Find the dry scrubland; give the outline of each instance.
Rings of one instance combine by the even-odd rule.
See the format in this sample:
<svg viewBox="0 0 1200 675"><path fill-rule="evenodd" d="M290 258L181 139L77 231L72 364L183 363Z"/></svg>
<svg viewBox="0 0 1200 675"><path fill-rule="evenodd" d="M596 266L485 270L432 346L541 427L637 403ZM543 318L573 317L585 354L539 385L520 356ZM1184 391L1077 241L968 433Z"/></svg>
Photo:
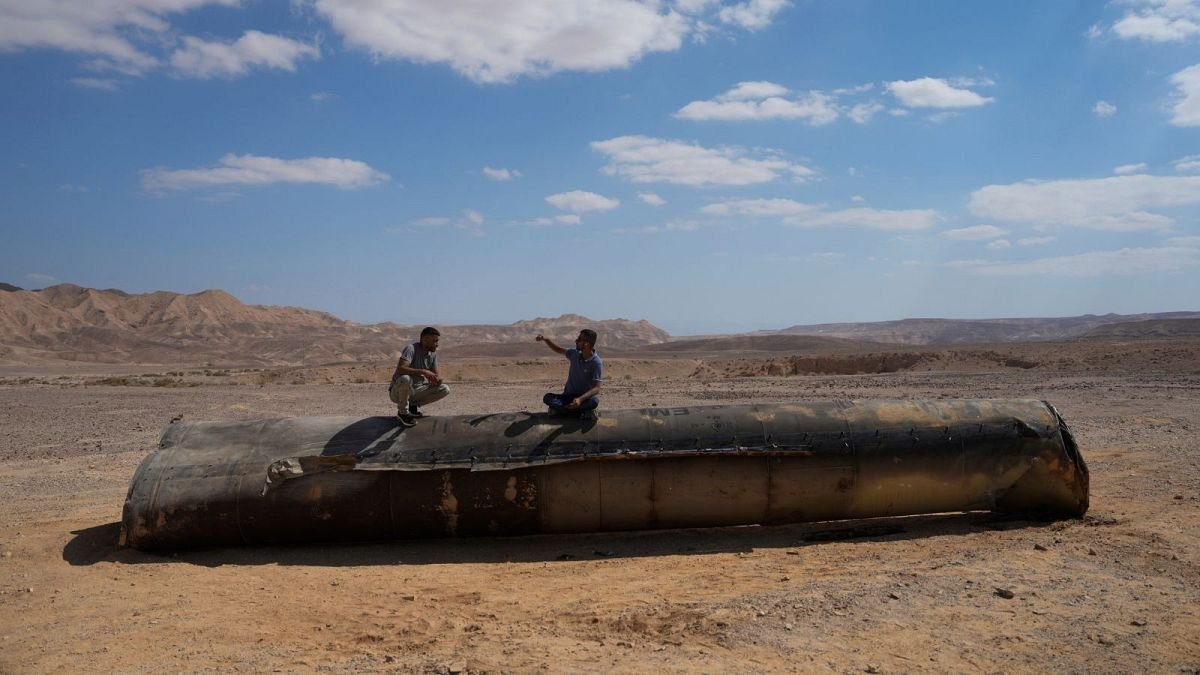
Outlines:
<svg viewBox="0 0 1200 675"><path fill-rule="evenodd" d="M389 413L383 386L390 362L279 369L128 366L0 367L0 672L295 671L510 672L549 670L671 672L993 672L1002 671L1197 672L1200 657L1200 340L1163 340L880 350L851 353L628 354L611 361L604 405L611 408L837 398L1011 397L1049 399L1071 423L1092 473L1092 508L1086 519L1051 523L999 521L981 513L888 520L890 528L852 531L847 523L618 534L213 550L161 556L116 548L117 523L128 481L168 420ZM542 392L561 385L562 363L545 358L485 358L456 355L444 365L455 392L432 413L457 414L535 409Z"/></svg>

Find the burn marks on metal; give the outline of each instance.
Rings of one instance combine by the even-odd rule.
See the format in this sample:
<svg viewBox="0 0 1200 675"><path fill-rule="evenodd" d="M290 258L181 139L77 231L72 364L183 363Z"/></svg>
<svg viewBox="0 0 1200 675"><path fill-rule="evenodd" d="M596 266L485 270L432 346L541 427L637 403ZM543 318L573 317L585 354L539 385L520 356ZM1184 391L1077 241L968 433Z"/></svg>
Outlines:
<svg viewBox="0 0 1200 675"><path fill-rule="evenodd" d="M607 411L591 421L532 413L429 418L414 428L399 430L390 418L300 418L223 423L183 423L170 426L160 450L143 462L132 482L122 522L127 543L145 548L242 543L511 534L808 521L989 508L1081 515L1087 509L1087 469L1058 414L1046 404L1034 401L839 401L747 406L678 407Z"/></svg>

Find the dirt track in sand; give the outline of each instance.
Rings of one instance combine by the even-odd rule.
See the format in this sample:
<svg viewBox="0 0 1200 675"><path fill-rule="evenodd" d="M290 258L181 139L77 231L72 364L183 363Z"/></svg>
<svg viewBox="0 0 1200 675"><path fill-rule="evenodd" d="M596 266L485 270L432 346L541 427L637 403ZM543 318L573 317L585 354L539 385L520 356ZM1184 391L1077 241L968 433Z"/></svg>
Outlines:
<svg viewBox="0 0 1200 675"><path fill-rule="evenodd" d="M999 372L723 378L689 377L674 366L639 365L623 374L613 364L605 407L841 398L999 397L1048 399L1072 425L1092 475L1091 511L1085 519L1047 524L997 521L980 514L901 519L902 532L846 540L812 541L809 534L843 525L735 528L645 533L216 550L159 556L116 548L116 524L130 476L169 418L216 419L287 415L387 414L388 405L380 384L358 384L344 368L325 385L75 386L75 376L0 386L0 672L105 671L306 671L501 672L546 670L707 672L756 671L915 672L1040 671L1177 672L1200 667L1200 375L1003 369ZM510 383L453 382L454 393L433 412L450 414L533 409L542 392L562 384L555 378Z"/></svg>

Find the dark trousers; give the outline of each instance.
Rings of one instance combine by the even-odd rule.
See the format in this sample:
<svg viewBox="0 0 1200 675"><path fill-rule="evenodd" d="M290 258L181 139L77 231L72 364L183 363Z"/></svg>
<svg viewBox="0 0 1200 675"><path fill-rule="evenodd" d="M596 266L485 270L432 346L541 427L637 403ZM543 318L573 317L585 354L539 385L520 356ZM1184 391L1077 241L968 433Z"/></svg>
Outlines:
<svg viewBox="0 0 1200 675"><path fill-rule="evenodd" d="M588 411L596 409L599 403L598 397L592 397L583 401L579 407L572 409L567 407L574 397L569 397L564 394L552 393L548 393L543 396L543 401L555 414L576 416Z"/></svg>

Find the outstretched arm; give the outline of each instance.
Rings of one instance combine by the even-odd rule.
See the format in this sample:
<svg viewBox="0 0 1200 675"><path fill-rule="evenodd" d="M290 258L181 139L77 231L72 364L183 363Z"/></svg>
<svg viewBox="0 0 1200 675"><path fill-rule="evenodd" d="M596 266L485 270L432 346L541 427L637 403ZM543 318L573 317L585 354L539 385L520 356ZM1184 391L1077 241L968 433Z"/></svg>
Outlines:
<svg viewBox="0 0 1200 675"><path fill-rule="evenodd" d="M539 333L536 337L536 341L544 342L549 348L560 355L565 355L566 349L559 346L550 339Z"/></svg>

